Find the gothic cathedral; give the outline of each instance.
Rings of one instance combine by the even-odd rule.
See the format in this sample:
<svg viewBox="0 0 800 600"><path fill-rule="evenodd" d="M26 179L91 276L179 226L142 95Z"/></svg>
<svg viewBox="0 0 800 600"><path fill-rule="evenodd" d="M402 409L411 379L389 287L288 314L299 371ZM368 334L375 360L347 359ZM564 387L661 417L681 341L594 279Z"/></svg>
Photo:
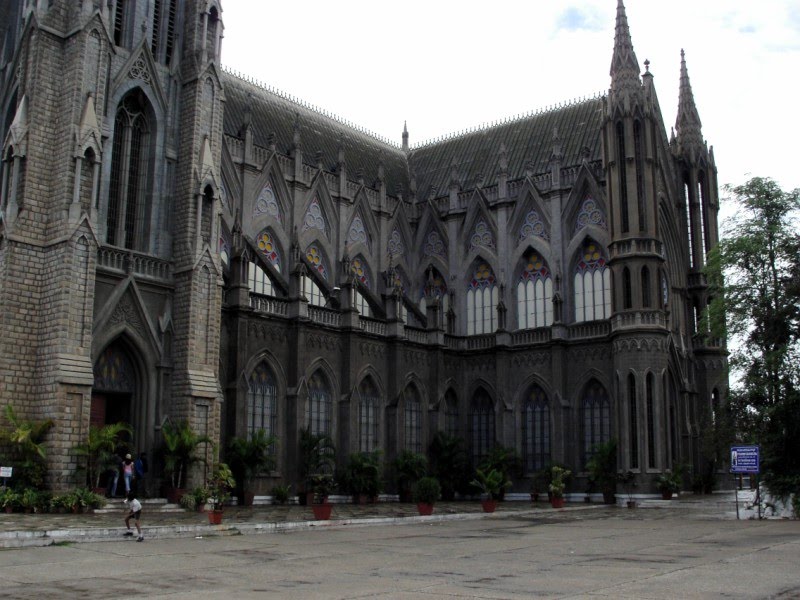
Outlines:
<svg viewBox="0 0 800 600"><path fill-rule="evenodd" d="M331 435L340 462L353 452L379 450L387 462L404 449L424 453L439 430L462 437L475 463L497 444L517 449L527 478L550 462L564 463L581 479L596 443L616 439L619 469L634 471L643 491L652 491L654 476L682 463L697 472L704 465L703 427L727 393L725 344L707 333L701 317L709 298L703 267L707 253L717 242L718 194L714 156L704 140L682 52L677 123L668 137L647 61L643 74L633 49L624 5L618 1L609 92L425 144L391 143L219 66L224 23L221 0L6 0L0 4L0 167L0 407L10 404L25 418L55 420L47 442L47 485L55 490L74 484L76 448L92 426L125 421L133 426L132 451L157 452L164 422L187 422L224 451L226 440L262 430L277 436L275 471L261 480L260 491L298 480L298 437L302 428Z"/></svg>

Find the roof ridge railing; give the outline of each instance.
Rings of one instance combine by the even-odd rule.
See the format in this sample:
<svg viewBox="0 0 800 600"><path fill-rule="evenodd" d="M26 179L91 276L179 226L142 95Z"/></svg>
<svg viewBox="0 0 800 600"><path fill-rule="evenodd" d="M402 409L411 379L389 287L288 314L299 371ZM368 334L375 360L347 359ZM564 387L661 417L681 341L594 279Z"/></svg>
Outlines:
<svg viewBox="0 0 800 600"><path fill-rule="evenodd" d="M498 126L516 122L550 113L560 109L577 105L589 101L604 98L605 92L597 92L589 96L579 97L544 107L540 107L527 112L509 116L489 122L485 122L459 131L447 133L412 145L410 150L416 150L443 142L463 137L474 133L488 130Z"/></svg>
<svg viewBox="0 0 800 600"><path fill-rule="evenodd" d="M392 147L399 150L402 147L396 142L331 112L290 94L253 77L226 65L221 65L221 69L225 72L266 92L318 114Z"/></svg>

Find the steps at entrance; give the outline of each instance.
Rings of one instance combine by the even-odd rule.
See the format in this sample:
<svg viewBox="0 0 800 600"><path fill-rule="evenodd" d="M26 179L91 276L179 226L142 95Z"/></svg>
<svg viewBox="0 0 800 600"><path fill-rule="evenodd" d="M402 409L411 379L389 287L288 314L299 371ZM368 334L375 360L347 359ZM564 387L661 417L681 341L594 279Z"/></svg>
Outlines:
<svg viewBox="0 0 800 600"><path fill-rule="evenodd" d="M165 513L174 513L187 512L178 504L168 503L165 498L146 498L139 500L142 505L143 511ZM100 509L96 509L94 513L105 514L117 513L125 509L125 505L122 498L115 498L113 499L107 499L107 503L105 507Z"/></svg>

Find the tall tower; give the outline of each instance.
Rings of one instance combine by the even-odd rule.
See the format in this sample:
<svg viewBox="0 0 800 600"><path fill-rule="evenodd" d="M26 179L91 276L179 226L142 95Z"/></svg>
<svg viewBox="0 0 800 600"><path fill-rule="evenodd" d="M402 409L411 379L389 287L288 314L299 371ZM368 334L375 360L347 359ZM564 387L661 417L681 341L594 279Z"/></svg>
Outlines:
<svg viewBox="0 0 800 600"><path fill-rule="evenodd" d="M611 214L610 264L613 276L614 304L612 314L613 349L617 402L617 437L620 450L619 467L639 473L668 468L668 447L667 424L662 417L664 396L662 374L667 366L669 336L659 286L664 259L658 224L657 168L656 148L664 136L659 136L660 118L652 77L648 70L640 79L639 63L634 52L623 1L618 0L614 48L610 71L611 82L602 134L608 198Z"/></svg>
<svg viewBox="0 0 800 600"><path fill-rule="evenodd" d="M711 300L706 275L703 270L706 265L708 253L718 242L718 219L719 205L717 175L713 152L703 138L699 114L695 103L683 50L681 51L679 104L674 136L671 142L672 152L677 162L681 205L686 227L685 248L687 259L687 300L688 332L691 336L691 345L696 359L694 373L695 388L690 395L692 402L687 403L692 415L691 420L698 425L698 438L711 434L722 400L727 393L727 360L724 340L712 337L704 316L707 307ZM692 450L699 468L706 470L714 463L714 456L703 456L710 451L707 443Z"/></svg>
<svg viewBox="0 0 800 600"><path fill-rule="evenodd" d="M159 428L165 419L187 420L195 429L214 438L218 435L220 394L217 380L220 301L217 211L223 99L217 69L222 33L221 8L217 0L79 1L8 0L0 11L7 27L0 63L0 131L3 135L0 212L0 405L12 404L22 418L55 420L47 446L47 485L57 489L75 483L76 446L86 440L90 426L125 420L135 431L127 443L130 452L155 449L160 440Z"/></svg>

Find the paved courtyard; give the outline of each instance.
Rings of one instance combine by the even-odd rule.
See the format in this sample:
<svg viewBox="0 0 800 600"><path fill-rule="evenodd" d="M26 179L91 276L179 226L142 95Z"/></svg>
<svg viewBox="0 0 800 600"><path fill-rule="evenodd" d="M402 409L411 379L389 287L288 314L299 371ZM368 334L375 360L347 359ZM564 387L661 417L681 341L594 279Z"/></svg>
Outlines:
<svg viewBox="0 0 800 600"><path fill-rule="evenodd" d="M155 598L373 598L422 599L445 598L800 598L800 520L732 520L716 511L712 503L693 506L629 509L597 507L562 511L510 511L483 518L467 518L428 523L409 518L402 523L303 529L284 533L145 540L145 544L125 540L0 551L0 575L4 598L150 597Z"/></svg>

